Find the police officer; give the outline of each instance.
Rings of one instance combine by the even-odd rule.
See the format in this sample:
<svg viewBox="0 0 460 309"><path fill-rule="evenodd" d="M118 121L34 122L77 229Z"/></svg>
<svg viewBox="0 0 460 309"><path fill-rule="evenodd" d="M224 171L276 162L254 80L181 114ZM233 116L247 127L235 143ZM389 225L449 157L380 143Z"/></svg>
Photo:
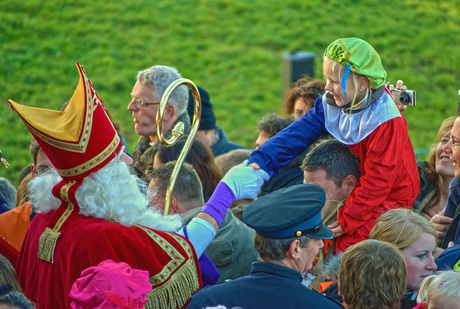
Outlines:
<svg viewBox="0 0 460 309"><path fill-rule="evenodd" d="M195 309L210 306L223 305L228 308L239 307L247 309L256 308L344 308L339 304L326 298L302 285L302 274L312 269L315 258L324 245L322 239L332 239L333 233L322 223L321 210L325 203L326 199L325 193L319 186L310 184L300 184L275 191L259 198L248 206L243 215L243 222L256 231L254 242L260 261L254 262L250 274L241 278L206 288L196 293L192 298L188 308Z"/></svg>

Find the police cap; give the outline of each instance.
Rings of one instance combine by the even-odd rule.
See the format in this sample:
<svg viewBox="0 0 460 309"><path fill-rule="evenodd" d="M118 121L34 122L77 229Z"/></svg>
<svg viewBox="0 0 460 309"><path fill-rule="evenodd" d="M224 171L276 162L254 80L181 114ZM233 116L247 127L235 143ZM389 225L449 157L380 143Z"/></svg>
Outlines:
<svg viewBox="0 0 460 309"><path fill-rule="evenodd" d="M257 199L248 206L243 213L242 219L245 224L255 230L261 237L276 239L283 239L304 236L319 239L331 239L333 235L332 231L324 225L321 216L321 210L326 201L326 196L324 190L317 185L309 184L300 184L278 190Z"/></svg>

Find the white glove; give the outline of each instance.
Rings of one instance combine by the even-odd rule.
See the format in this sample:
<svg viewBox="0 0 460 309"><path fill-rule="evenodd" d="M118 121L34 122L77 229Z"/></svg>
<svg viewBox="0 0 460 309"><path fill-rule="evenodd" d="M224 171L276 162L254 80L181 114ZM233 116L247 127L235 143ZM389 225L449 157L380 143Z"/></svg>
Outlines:
<svg viewBox="0 0 460 309"><path fill-rule="evenodd" d="M242 164L237 165L232 168L227 172L222 180L232 191L237 199L255 199L259 191L264 182L270 179L269 174L265 171L261 169L257 170L252 167L248 167L248 160L245 160Z"/></svg>

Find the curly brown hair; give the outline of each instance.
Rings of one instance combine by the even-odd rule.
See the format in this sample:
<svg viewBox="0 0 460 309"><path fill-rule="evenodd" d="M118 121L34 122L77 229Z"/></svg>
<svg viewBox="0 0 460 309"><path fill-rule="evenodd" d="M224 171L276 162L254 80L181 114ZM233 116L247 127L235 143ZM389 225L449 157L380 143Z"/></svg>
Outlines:
<svg viewBox="0 0 460 309"><path fill-rule="evenodd" d="M325 89L325 82L321 80L314 79L310 77L303 77L293 83L286 93L284 97L283 107L281 112L282 116L294 114L294 107L295 103L298 98L302 98L307 105L311 108L313 108L315 101L319 97L324 93Z"/></svg>
<svg viewBox="0 0 460 309"><path fill-rule="evenodd" d="M392 244L371 239L367 239L348 248L342 256L342 261L339 276L339 289L343 296L344 303L351 309L365 308L374 309L391 309L400 308L400 300L404 295L406 287L406 267L404 258L398 249Z"/></svg>

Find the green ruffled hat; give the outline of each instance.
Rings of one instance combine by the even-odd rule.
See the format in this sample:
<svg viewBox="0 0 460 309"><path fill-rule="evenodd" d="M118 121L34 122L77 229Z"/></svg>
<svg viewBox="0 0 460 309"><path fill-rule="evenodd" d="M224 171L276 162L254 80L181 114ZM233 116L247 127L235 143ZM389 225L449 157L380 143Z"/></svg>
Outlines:
<svg viewBox="0 0 460 309"><path fill-rule="evenodd" d="M363 40L358 38L342 38L336 40L329 45L326 51L326 56L338 63L342 65L347 69L346 72L345 81L350 70L358 74L365 76L369 81L371 88L376 89L384 85L386 81L387 74L382 64L380 56L370 44Z"/></svg>

